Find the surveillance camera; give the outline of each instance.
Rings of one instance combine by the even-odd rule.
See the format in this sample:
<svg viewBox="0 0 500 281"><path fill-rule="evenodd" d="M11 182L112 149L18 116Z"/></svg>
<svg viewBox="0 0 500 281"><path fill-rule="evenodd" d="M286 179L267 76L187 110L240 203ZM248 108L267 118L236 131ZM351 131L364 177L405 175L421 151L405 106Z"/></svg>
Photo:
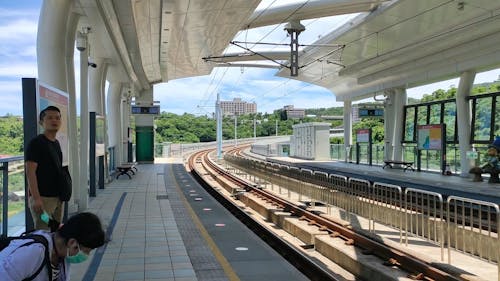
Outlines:
<svg viewBox="0 0 500 281"><path fill-rule="evenodd" d="M78 51L84 51L87 47L87 41L84 35L79 32L76 39L76 47Z"/></svg>
<svg viewBox="0 0 500 281"><path fill-rule="evenodd" d="M92 62L88 62L88 66L93 67L91 68L96 68L97 66L97 64Z"/></svg>

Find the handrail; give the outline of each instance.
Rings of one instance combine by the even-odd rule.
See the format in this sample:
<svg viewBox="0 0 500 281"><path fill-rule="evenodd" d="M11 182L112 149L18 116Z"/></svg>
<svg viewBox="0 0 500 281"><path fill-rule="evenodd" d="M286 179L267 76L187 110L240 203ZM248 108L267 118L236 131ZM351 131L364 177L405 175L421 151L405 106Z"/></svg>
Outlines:
<svg viewBox="0 0 500 281"><path fill-rule="evenodd" d="M9 162L20 161L24 160L24 156L14 156L12 157L0 158L0 169L2 172L2 228L1 235L7 235L8 231L8 201L9 195L8 197L9 178L8 174L9 166Z"/></svg>
<svg viewBox="0 0 500 281"><path fill-rule="evenodd" d="M11 162L17 161L24 160L24 156L22 155L18 156L15 156L3 158L0 158L0 163Z"/></svg>

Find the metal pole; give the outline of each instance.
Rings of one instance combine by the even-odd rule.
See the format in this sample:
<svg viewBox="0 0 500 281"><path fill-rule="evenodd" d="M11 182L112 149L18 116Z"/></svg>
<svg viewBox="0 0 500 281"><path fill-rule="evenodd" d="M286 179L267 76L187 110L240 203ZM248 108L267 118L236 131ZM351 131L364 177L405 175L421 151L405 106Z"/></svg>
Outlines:
<svg viewBox="0 0 500 281"><path fill-rule="evenodd" d="M234 135L235 133L235 148L238 144L237 137L237 114L235 113L234 117L235 122L234 126L235 130Z"/></svg>
<svg viewBox="0 0 500 281"><path fill-rule="evenodd" d="M254 129L253 127L254 131L254 143L256 140L256 120L255 115L253 121Z"/></svg>
<svg viewBox="0 0 500 281"><path fill-rule="evenodd" d="M80 50L80 128L80 189L77 194L78 196L78 211L83 211L87 209L88 203L88 171L89 127L88 93L88 45L86 42L85 48ZM83 33L80 35L87 39L87 34Z"/></svg>
<svg viewBox="0 0 500 281"><path fill-rule="evenodd" d="M276 136L278 136L278 119L276 119L276 123L275 128L276 126L275 132L276 130Z"/></svg>
<svg viewBox="0 0 500 281"><path fill-rule="evenodd" d="M3 171L2 175L3 179L2 192L3 195L2 200L2 235L8 235L8 168L9 164L8 162L4 162L2 166L3 167L0 167ZM25 212L29 212L29 208L25 208ZM26 193L26 197L28 197L27 195Z"/></svg>
<svg viewBox="0 0 500 281"><path fill-rule="evenodd" d="M89 197L96 197L96 144L95 140L96 134L95 136L96 130L96 112L89 112L89 153L88 157L89 161Z"/></svg>
<svg viewBox="0 0 500 281"><path fill-rule="evenodd" d="M217 157L218 159L222 159L222 112L220 106L220 93L217 93L216 110L216 131L217 151Z"/></svg>

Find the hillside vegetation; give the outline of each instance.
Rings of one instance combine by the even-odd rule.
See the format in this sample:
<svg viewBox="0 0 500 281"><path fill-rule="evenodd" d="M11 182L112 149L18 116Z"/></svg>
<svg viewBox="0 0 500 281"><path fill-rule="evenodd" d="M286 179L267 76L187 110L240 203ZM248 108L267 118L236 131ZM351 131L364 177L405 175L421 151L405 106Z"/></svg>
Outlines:
<svg viewBox="0 0 500 281"><path fill-rule="evenodd" d="M162 112L155 120L155 142L160 143L164 142L183 143L209 142L216 140L216 127L215 120L206 116L197 116L190 114L177 115L172 113ZM341 120L331 120L325 121L319 117L324 116L343 116L343 107L333 107L331 108L306 109L306 114L317 117L306 117L301 120L283 120L282 110L275 110L272 114L261 113L238 116L237 121L237 132L238 138L251 138L254 134L254 118L256 122L256 137L276 135L276 120L278 120L278 135L292 135L292 125L303 122L330 122L333 128L343 125ZM23 122L21 117L9 115L0 118L0 155L23 155ZM366 118L353 125L353 133L358 129L372 128L374 143L382 143L384 138L383 119ZM414 104L455 98L457 90L454 86L447 90L439 89L429 95L424 95L422 99L409 98L408 104ZM472 95L495 92L500 92L500 81L475 86L472 91ZM223 139L234 139L234 119L226 116L223 121ZM481 108L489 108L488 101L481 101ZM331 142L342 143L342 138L337 138Z"/></svg>

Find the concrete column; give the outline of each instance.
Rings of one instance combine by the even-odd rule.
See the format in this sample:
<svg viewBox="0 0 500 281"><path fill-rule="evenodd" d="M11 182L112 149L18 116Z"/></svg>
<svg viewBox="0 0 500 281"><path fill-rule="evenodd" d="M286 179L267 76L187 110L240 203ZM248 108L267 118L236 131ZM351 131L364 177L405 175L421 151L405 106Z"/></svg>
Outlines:
<svg viewBox="0 0 500 281"><path fill-rule="evenodd" d="M384 103L384 159L393 159L394 136L395 112L394 107L395 95L395 91L391 90L385 90L386 101Z"/></svg>
<svg viewBox="0 0 500 281"><path fill-rule="evenodd" d="M136 97L135 101L136 105L152 106L153 104L153 88L149 88L151 89L144 90L141 92L139 97ZM137 115L136 117L135 115L135 125L138 126L154 126L154 116L141 115Z"/></svg>
<svg viewBox="0 0 500 281"><path fill-rule="evenodd" d="M104 125L103 123L104 129L104 146L105 160L103 164L104 166L104 176L105 182L109 182L109 164L106 159L106 155L110 154L109 153L108 150L109 146L108 131L109 127L107 125L107 120L108 116L107 114L106 95L105 86L106 88L107 73L109 64L109 60L105 59L103 63L103 74L101 77L101 88L102 86L101 93L102 93L101 97L101 101L102 109L101 107L102 115L103 119L104 117Z"/></svg>
<svg viewBox="0 0 500 281"><path fill-rule="evenodd" d="M80 188L78 196L78 211L81 212L86 210L88 205L88 180L89 168L88 164L89 136L89 119L88 96L88 45L84 50L80 51L80 180ZM86 37L86 34L82 35Z"/></svg>
<svg viewBox="0 0 500 281"><path fill-rule="evenodd" d="M397 88L393 90L395 91L393 104L394 108L394 121L395 119L394 128L394 139L393 143L394 147L393 152L393 160L403 160L402 141L402 135L404 123L404 118L403 120L404 112L404 107L407 103L407 94L405 88Z"/></svg>
<svg viewBox="0 0 500 281"><path fill-rule="evenodd" d="M472 70L461 73L459 84L457 91L456 100L458 132L458 136L460 153L461 177L468 177L469 175L468 171L472 165L466 156L466 152L472 149L470 142L471 120L471 115L472 115L468 99L467 99L470 94L474 81L476 72Z"/></svg>
<svg viewBox="0 0 500 281"><path fill-rule="evenodd" d="M128 130L130 126L130 116L131 106L130 97L127 96L122 98L121 107L121 113L122 113L120 125L121 125L121 136L122 150L120 151L121 155L122 162L127 162L127 147L129 138L128 134Z"/></svg>
<svg viewBox="0 0 500 281"><path fill-rule="evenodd" d="M103 77L107 77L105 71L107 68L104 63L104 58L92 58L91 62L97 66L95 68L91 66L89 68L89 112L96 112L97 115L103 115L103 109L102 98L104 95L103 86L104 88L103 81Z"/></svg>
<svg viewBox="0 0 500 281"><path fill-rule="evenodd" d="M79 145L77 123L76 100L74 58L74 50L76 30L80 17L77 13L72 13L69 18L66 39L66 62L67 82L67 86L69 98L68 116L69 148L69 169L73 180L72 184L73 188L73 195L71 199L68 203L68 210L71 214L76 211L77 207L74 203L78 201L78 196L80 188L80 183L79 158L78 149Z"/></svg>
<svg viewBox="0 0 500 281"><path fill-rule="evenodd" d="M39 80L63 91L67 93L67 87L66 56L62 55L67 53L66 35L68 30L72 26L68 26L68 18L71 13L72 6L74 1L68 0L44 0L41 8L37 34L37 58L38 74Z"/></svg>
<svg viewBox="0 0 500 281"><path fill-rule="evenodd" d="M121 147L121 94L123 86L122 82L112 81L109 85L107 99L107 103L108 113L107 118L108 128L107 132L108 138L108 143L109 147L115 147L115 166L123 162L121 155L122 148Z"/></svg>
<svg viewBox="0 0 500 281"><path fill-rule="evenodd" d="M352 145L352 101L348 100L350 101L344 101L344 109L343 113L344 121L344 142L346 153L345 162L349 161L352 157L346 152L349 152Z"/></svg>
<svg viewBox="0 0 500 281"><path fill-rule="evenodd" d="M108 65L108 60L103 58L98 57L96 58L92 58L88 61L90 62L89 69L89 112L95 112L98 117L106 118L105 109L105 105L104 101L105 97L105 85L107 73ZM108 174L107 169L107 165L105 162L104 168L105 178L107 178ZM104 141L104 145L105 153L107 153L107 141L105 137ZM97 161L97 153L96 155L96 159L88 159L91 161ZM106 125L104 129L106 132ZM105 135L107 135L105 131Z"/></svg>

